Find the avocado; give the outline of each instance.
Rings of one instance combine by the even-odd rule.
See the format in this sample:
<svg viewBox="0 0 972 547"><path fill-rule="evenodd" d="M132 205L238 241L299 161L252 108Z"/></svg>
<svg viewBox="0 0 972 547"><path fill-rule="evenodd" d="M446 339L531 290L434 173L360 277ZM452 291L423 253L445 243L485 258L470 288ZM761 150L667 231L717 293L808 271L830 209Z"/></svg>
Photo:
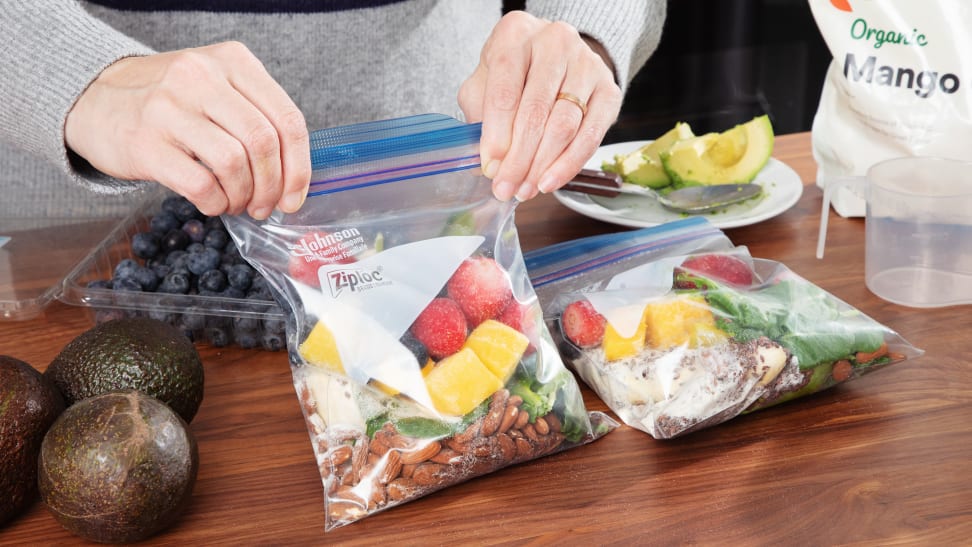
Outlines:
<svg viewBox="0 0 972 547"><path fill-rule="evenodd" d="M195 415L203 399L204 373L202 363L194 345L179 329L165 322L145 317L131 317L117 319L100 324L81 334L66 345L47 368L45 375L61 392L68 406L88 397L119 389L135 389L157 398L168 405L189 424Z"/></svg>
<svg viewBox="0 0 972 547"><path fill-rule="evenodd" d="M667 186L672 182L660 161L660 154L666 151L679 141L695 137L688 123L678 122L675 126L660 137L641 147L632 153L616 158L617 172L622 178L626 182L656 189Z"/></svg>
<svg viewBox="0 0 972 547"><path fill-rule="evenodd" d="M768 116L763 115L721 133L711 133L679 141L666 151L660 153L660 160L674 187L751 182L769 160L773 150L774 134Z"/></svg>
<svg viewBox="0 0 972 547"><path fill-rule="evenodd" d="M63 527L89 541L121 543L143 540L169 526L182 514L189 504L198 468L198 451L195 439L184 420L161 401L136 390L122 390L89 397L67 408L49 429L43 440L38 461L38 485L41 497L49 511Z"/></svg>
<svg viewBox="0 0 972 547"><path fill-rule="evenodd" d="M40 373L27 363L9 356L0 355L0 526L19 513L34 500L36 493L37 460L43 438L49 427L63 410L65 405L61 394Z"/></svg>

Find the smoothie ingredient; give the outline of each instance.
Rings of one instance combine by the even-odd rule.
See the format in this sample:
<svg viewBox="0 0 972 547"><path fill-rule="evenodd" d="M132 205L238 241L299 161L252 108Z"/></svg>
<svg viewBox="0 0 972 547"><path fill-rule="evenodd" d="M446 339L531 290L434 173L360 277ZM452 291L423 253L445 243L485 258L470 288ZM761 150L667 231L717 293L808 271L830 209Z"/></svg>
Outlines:
<svg viewBox="0 0 972 547"><path fill-rule="evenodd" d="M679 141L666 151L660 154L661 161L675 188L686 186L751 182L768 161L773 151L774 134L768 116L764 115L721 133L711 133Z"/></svg>
<svg viewBox="0 0 972 547"><path fill-rule="evenodd" d="M573 301L565 309L561 317L561 326L567 339L580 347L585 348L601 344L605 334L606 319L594 309L593 305L587 299Z"/></svg>
<svg viewBox="0 0 972 547"><path fill-rule="evenodd" d="M411 334L427 348L430 356L435 359L441 359L459 351L466 339L467 329L467 320L460 306L452 299L442 297L432 300L416 319L411 328Z"/></svg>
<svg viewBox="0 0 972 547"><path fill-rule="evenodd" d="M602 170L619 174L625 182L657 189L670 185L672 181L665 170L660 158L660 154L670 149L675 143L695 136L688 123L678 122L674 127L658 138L630 153L615 156L612 161L602 164Z"/></svg>
<svg viewBox="0 0 972 547"><path fill-rule="evenodd" d="M27 363L9 356L0 355L0 527L20 513L35 500L37 493L37 460L44 436L51 425L64 409L64 402L60 392L35 369Z"/></svg>
<svg viewBox="0 0 972 547"><path fill-rule="evenodd" d="M512 294L510 281L505 271L494 259L483 256L476 256L465 260L459 267L447 283L448 296L457 302L465 314L471 326L479 325L485 320L495 318L509 304Z"/></svg>
<svg viewBox="0 0 972 547"><path fill-rule="evenodd" d="M179 330L166 323L148 318L125 318L99 324L81 334L66 345L50 364L43 375L59 389L69 406L83 399L118 389L135 389L157 398L177 412L186 422L190 422L195 415L203 399L204 377L203 366L196 348Z"/></svg>
<svg viewBox="0 0 972 547"><path fill-rule="evenodd" d="M142 540L170 526L188 506L197 473L198 455L195 439L184 421L165 404L138 391L129 390L102 394L83 400L68 408L51 427L44 438L39 457L38 483L42 499L53 516L68 530L89 541L122 543Z"/></svg>
<svg viewBox="0 0 972 547"><path fill-rule="evenodd" d="M753 273L751 267L744 261L732 255L717 253L692 256L687 258L674 270L674 289L701 289L705 278L711 278L727 284L739 287L747 287L753 284ZM702 279L693 276L700 275Z"/></svg>

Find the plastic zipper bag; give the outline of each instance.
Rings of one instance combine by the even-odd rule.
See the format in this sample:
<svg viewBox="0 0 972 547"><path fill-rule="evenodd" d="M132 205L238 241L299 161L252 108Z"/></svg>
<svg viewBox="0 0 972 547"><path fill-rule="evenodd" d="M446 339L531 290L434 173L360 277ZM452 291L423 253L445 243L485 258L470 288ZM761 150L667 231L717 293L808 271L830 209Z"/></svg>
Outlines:
<svg viewBox="0 0 972 547"><path fill-rule="evenodd" d="M479 126L432 114L321 130L312 134L313 180L306 204L293 215L278 212L262 223L244 215L224 219L243 256L267 278L288 314L287 339L294 381L325 488L326 530L497 469L589 442L619 425L603 413L587 413L577 382L565 366L543 322L539 304L526 272L514 222L514 204L495 200L479 166Z"/></svg>
<svg viewBox="0 0 972 547"><path fill-rule="evenodd" d="M732 247L726 237L699 218L648 229L575 241L526 254L526 263L537 292L543 296L546 321L571 367L625 423L660 439L675 437L729 420L735 416L808 395L922 353L897 334L774 261L752 258L745 247Z"/></svg>

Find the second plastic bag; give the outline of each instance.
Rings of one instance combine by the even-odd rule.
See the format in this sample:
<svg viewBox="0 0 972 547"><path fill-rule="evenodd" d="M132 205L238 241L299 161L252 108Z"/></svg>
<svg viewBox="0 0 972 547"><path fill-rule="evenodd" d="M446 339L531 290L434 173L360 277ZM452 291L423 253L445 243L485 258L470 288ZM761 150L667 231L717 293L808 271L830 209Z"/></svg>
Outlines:
<svg viewBox="0 0 972 547"><path fill-rule="evenodd" d="M527 253L526 262L537 292L543 301L545 317L566 358L581 377L624 422L657 438L672 438L729 420L733 417L816 392L922 353L898 335L775 261L752 258L744 247L733 247L725 236L699 218L671 223L654 228L575 241Z"/></svg>
<svg viewBox="0 0 972 547"><path fill-rule="evenodd" d="M268 279L288 312L287 339L294 380L325 488L326 530L482 474L591 441L618 425L603 413L587 413L575 378L565 367L542 320L541 310L526 273L513 220L514 205L493 199L489 180L480 174L478 147L480 128L441 115L426 115L329 129L312 134L312 157L315 173L307 201L297 214L278 213L262 223L245 216L224 219L243 256Z"/></svg>

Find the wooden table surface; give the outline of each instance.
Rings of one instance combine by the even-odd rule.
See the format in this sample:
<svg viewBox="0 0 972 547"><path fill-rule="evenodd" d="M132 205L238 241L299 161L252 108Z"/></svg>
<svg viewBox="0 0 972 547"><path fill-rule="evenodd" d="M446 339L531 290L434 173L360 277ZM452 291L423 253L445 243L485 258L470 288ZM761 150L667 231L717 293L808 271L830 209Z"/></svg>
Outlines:
<svg viewBox="0 0 972 547"><path fill-rule="evenodd" d="M736 245L747 245L753 256L776 260L896 331L927 353L815 395L752 414L675 440L660 441L624 425L594 443L496 472L377 514L325 534L322 485L293 386L285 353L198 346L206 367L206 396L192 427L198 439L201 465L190 508L176 524L149 543L194 545L235 544L623 544L970 545L972 533L972 306L916 310L883 302L868 291L863 280L864 221L831 215L826 257L820 261L813 256L821 202L808 133L779 136L774 156L794 168L806 184L803 196L793 209L763 223L725 231ZM57 303L37 320L0 323L0 353L15 356L42 370L69 340L91 326L85 310ZM573 238L625 229L586 218L565 208L549 195L522 204L516 218L525 251ZM37 503L0 531L0 543L21 545L78 543ZM585 399L590 409L608 410L585 386Z"/></svg>

